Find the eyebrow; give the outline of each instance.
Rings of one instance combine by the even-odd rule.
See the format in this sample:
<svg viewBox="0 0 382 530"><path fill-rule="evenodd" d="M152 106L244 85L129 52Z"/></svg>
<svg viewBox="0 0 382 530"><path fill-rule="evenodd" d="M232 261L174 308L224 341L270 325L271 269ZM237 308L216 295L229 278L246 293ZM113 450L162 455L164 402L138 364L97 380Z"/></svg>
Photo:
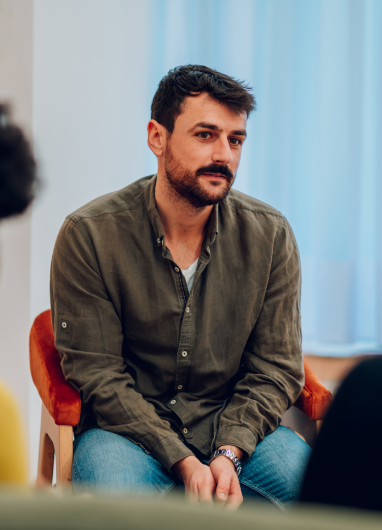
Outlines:
<svg viewBox="0 0 382 530"><path fill-rule="evenodd" d="M187 132L192 132L196 129L199 128L203 128L220 132L223 130L216 125L204 122L200 122L196 124ZM246 130L235 130L230 133L232 134L246 137L248 135L247 134Z"/></svg>

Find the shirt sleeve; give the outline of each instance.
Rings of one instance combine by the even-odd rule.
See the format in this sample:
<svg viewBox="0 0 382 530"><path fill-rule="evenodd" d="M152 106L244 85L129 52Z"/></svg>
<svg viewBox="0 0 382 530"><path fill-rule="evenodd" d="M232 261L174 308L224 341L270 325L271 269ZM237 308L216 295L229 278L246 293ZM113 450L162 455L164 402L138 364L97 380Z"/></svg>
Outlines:
<svg viewBox="0 0 382 530"><path fill-rule="evenodd" d="M257 444L278 427L284 413L296 400L300 394L304 383L304 375L301 342L300 300L301 288L300 257L292 230L284 218L280 218L280 224L274 239L272 260L267 288L259 317L243 352L240 377L234 388L230 402L220 418L219 427L215 443L215 448L225 445L233 445L243 450L246 457L251 456Z"/></svg>
<svg viewBox="0 0 382 530"><path fill-rule="evenodd" d="M100 428L126 437L150 453L168 470L179 460L193 454L178 438L167 421L161 419L157 414L153 405L147 402L134 388L134 378L127 372L122 353L123 334L121 322L114 305L110 299L98 263L95 249L86 228L80 223L67 218L58 236L53 255L51 270L51 305L56 347L60 353L62 369L67 382L79 391L81 396L83 413L91 412Z"/></svg>

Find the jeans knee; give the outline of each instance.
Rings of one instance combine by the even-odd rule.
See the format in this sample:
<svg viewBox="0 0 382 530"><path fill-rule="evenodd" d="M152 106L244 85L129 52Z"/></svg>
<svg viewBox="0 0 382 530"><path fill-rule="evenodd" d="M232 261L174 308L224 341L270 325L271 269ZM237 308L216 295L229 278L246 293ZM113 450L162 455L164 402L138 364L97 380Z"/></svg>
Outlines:
<svg viewBox="0 0 382 530"><path fill-rule="evenodd" d="M172 488L174 483L159 463L152 456L147 454L137 445L122 436L99 429L92 429L83 434L75 444L72 473L72 478L74 491L95 490L105 493L128 493L126 492L164 494Z"/></svg>
<svg viewBox="0 0 382 530"><path fill-rule="evenodd" d="M292 431L284 427L280 427L273 433L267 436L257 447L253 455L243 466L242 479L246 485L251 486L277 504L278 501L285 505L298 499L306 466L310 455L311 449L305 442Z"/></svg>

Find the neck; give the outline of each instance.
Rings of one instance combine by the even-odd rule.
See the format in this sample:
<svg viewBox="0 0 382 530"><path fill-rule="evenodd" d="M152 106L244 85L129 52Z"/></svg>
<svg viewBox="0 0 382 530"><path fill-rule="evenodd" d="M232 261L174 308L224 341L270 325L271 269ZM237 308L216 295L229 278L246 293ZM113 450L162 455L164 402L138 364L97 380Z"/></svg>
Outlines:
<svg viewBox="0 0 382 530"><path fill-rule="evenodd" d="M213 206L208 206L201 208L195 208L187 201L180 196L170 185L167 180L166 175L158 172L155 193L156 205L164 230L166 242L166 246L170 249L174 260L182 269L186 269L199 257L208 222Z"/></svg>
<svg viewBox="0 0 382 530"><path fill-rule="evenodd" d="M166 238L172 239L180 237L184 238L193 237L198 235L204 237L207 223L213 208L213 205L200 208L196 208L178 194L171 186L168 182L165 175L160 175L158 172L155 193L156 204L165 233Z"/></svg>

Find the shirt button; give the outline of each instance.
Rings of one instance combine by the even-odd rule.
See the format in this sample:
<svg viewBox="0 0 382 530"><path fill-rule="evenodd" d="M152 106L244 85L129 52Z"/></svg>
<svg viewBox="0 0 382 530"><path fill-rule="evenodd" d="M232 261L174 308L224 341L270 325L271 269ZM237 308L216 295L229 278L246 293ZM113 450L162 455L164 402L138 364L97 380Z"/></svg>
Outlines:
<svg viewBox="0 0 382 530"><path fill-rule="evenodd" d="M190 310L188 306L186 309L186 313L189 313Z"/></svg>
<svg viewBox="0 0 382 530"><path fill-rule="evenodd" d="M67 327L67 323L66 322L62 322L62 328L66 329Z"/></svg>
<svg viewBox="0 0 382 530"><path fill-rule="evenodd" d="M184 434L187 434L188 432L187 428L184 428L183 431Z"/></svg>
<svg viewBox="0 0 382 530"><path fill-rule="evenodd" d="M186 357L187 356L187 352L185 351L183 351L182 354L183 357Z"/></svg>
<svg viewBox="0 0 382 530"><path fill-rule="evenodd" d="M181 385L179 385L178 388L180 390L184 387Z"/></svg>
<svg viewBox="0 0 382 530"><path fill-rule="evenodd" d="M157 240L158 245L159 244L161 243L161 239L159 237Z"/></svg>
<svg viewBox="0 0 382 530"><path fill-rule="evenodd" d="M176 400L171 400L170 404L174 405L176 402Z"/></svg>
<svg viewBox="0 0 382 530"><path fill-rule="evenodd" d="M175 267L175 271L178 272L179 272L179 268L177 267Z"/></svg>

